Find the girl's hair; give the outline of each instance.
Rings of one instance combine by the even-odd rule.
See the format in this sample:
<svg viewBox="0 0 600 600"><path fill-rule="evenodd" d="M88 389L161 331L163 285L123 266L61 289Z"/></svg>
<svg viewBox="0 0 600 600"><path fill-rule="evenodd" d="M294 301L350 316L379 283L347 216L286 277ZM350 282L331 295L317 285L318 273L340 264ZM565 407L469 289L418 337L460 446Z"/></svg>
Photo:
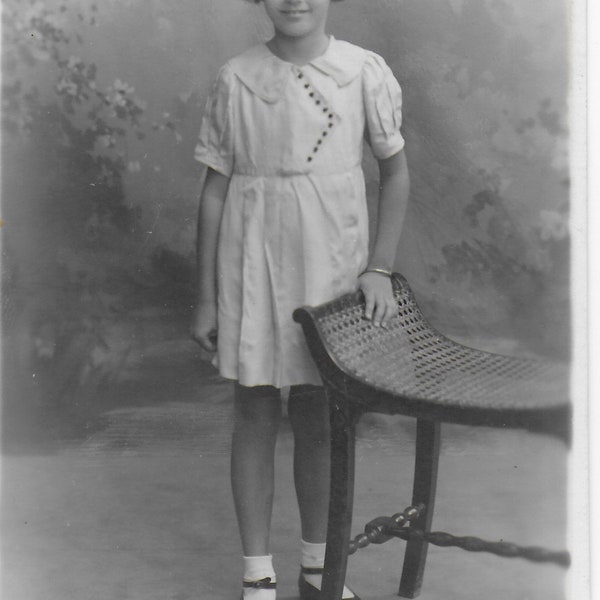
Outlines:
<svg viewBox="0 0 600 600"><path fill-rule="evenodd" d="M255 3L259 3L263 0L248 0ZM341 1L343 0L331 0L332 2Z"/></svg>

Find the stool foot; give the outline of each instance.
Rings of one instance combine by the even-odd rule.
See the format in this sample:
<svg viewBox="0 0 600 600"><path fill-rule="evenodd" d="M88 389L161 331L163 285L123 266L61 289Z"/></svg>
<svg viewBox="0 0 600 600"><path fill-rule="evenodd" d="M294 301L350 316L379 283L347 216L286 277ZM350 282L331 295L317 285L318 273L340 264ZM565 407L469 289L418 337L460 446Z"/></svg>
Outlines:
<svg viewBox="0 0 600 600"><path fill-rule="evenodd" d="M348 553L348 540L350 539L353 504L355 461L355 424L358 416L351 408L346 398L335 391L327 390L330 409L331 435L331 472L327 543L322 584L321 600L339 600L342 596L346 573Z"/></svg>
<svg viewBox="0 0 600 600"><path fill-rule="evenodd" d="M418 519L410 523L413 527L427 532L431 531L431 525L434 509L440 446L440 423L418 419L416 440L415 463L412 504L414 506L421 504L426 505ZM406 598L414 598L419 595L426 561L428 546L428 541L415 539L407 541L399 591L399 595Z"/></svg>

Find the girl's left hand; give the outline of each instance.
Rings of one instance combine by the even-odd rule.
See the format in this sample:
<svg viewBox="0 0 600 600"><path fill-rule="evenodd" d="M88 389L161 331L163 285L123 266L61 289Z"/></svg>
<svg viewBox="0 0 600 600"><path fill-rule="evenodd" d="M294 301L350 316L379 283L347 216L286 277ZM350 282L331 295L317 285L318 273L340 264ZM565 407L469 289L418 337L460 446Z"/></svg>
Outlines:
<svg viewBox="0 0 600 600"><path fill-rule="evenodd" d="M398 308L394 297L390 278L380 273L366 272L359 276L359 287L362 291L365 297L365 316L368 320L372 321L375 326L381 326L386 327L388 321L397 314Z"/></svg>

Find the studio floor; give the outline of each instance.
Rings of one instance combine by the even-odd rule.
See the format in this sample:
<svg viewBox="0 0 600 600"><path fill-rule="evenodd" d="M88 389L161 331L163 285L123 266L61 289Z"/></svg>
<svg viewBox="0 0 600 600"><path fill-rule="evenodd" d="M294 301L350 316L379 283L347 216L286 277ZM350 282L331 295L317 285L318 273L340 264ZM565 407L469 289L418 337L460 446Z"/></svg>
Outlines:
<svg viewBox="0 0 600 600"><path fill-rule="evenodd" d="M230 385L217 377L192 343L164 339L151 345L125 379L98 391L106 408L78 434L39 443L32 439L9 445L2 458L2 599L7 600L238 600L240 591L241 553L230 490L228 449L231 424ZM444 430L434 530L559 549L566 547L566 447L557 440L521 432L448 426ZM458 549L430 547L421 595L421 600L563 600L566 572L560 567L467 552ZM358 430L356 492L353 534L357 534L372 517L396 513L410 504L413 462L414 424L411 419L365 416ZM277 445L276 490L271 549L278 577L278 599L298 599L299 526L291 476L293 439L286 419ZM365 600L396 598L405 542L393 540L384 545L366 548L350 558L348 583Z"/></svg>

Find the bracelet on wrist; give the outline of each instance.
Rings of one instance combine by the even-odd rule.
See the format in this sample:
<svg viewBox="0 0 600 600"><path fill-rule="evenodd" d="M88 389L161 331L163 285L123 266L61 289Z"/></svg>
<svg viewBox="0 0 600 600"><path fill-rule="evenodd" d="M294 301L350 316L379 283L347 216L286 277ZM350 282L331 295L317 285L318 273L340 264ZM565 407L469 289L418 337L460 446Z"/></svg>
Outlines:
<svg viewBox="0 0 600 600"><path fill-rule="evenodd" d="M369 273L369 272L373 273L377 273L385 276L389 278L393 277L392 276L392 271L388 269L380 267L369 267L364 270L362 274Z"/></svg>

